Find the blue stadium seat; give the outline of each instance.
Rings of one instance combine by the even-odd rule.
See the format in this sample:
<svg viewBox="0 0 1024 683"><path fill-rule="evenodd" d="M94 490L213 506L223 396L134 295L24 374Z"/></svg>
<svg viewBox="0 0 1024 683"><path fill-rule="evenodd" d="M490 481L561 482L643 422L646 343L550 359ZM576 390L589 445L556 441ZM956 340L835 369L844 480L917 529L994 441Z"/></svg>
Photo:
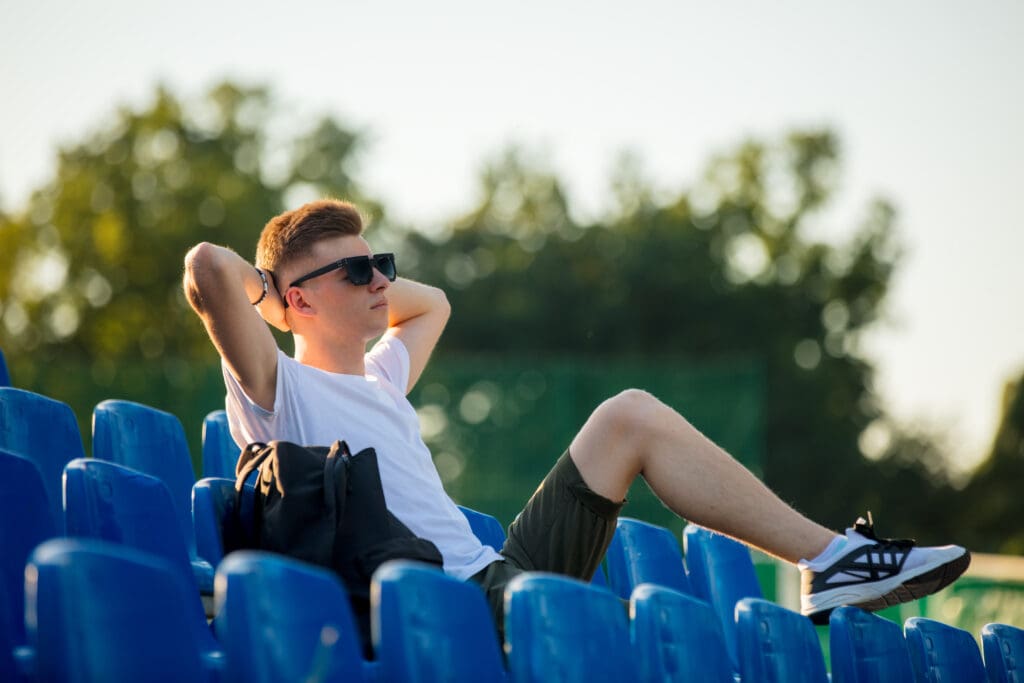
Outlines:
<svg viewBox="0 0 1024 683"><path fill-rule="evenodd" d="M629 596L623 594L626 590L631 590L627 576L626 557L620 532L616 529L606 551L603 562L607 581L607 587L621 599L627 600ZM621 587L615 585L616 580L625 585Z"/></svg>
<svg viewBox="0 0 1024 683"><path fill-rule="evenodd" d="M914 680L908 649L901 627L894 622L851 606L845 606L834 610L830 616L829 643L833 683L901 683Z"/></svg>
<svg viewBox="0 0 1024 683"><path fill-rule="evenodd" d="M241 526L246 522L240 520L235 510L236 502L235 481L231 479L211 477L200 479L193 487L192 500L192 513L198 556L215 568L227 553L247 546L247 535ZM246 487L254 493L253 486Z"/></svg>
<svg viewBox="0 0 1024 683"><path fill-rule="evenodd" d="M21 672L15 657L15 651L19 648L26 650L31 649L15 640L14 625L15 620L21 623L21 630L25 629L23 616L19 620L10 603L11 599L8 593L8 587L5 582L0 585L0 681L10 681L16 683L22 683L29 680L28 672ZM34 666L34 661L29 665Z"/></svg>
<svg viewBox="0 0 1024 683"><path fill-rule="evenodd" d="M191 510L192 488L196 481L182 424L176 416L142 404L118 400L106 400L95 407L93 417L93 457L116 463L158 478L164 482L169 491L189 555L202 575L197 575L201 586L212 585L213 569L198 559Z"/></svg>
<svg viewBox="0 0 1024 683"><path fill-rule="evenodd" d="M611 590L604 568L605 562L603 561L601 565L598 566L590 582L592 585L603 588L607 590Z"/></svg>
<svg viewBox="0 0 1024 683"><path fill-rule="evenodd" d="M552 680L567 683L596 683L602 681L615 682L636 680L635 663L630 639L627 614L623 604L612 592L563 576L543 573L525 573L516 577L508 584L505 594L505 632L510 680L514 683L545 683Z"/></svg>
<svg viewBox="0 0 1024 683"><path fill-rule="evenodd" d="M806 617L762 599L745 598L737 604L736 613L741 680L768 683L828 683L828 678L818 636L811 621Z"/></svg>
<svg viewBox="0 0 1024 683"><path fill-rule="evenodd" d="M24 588L26 563L35 546L58 535L58 526L51 514L50 505L39 470L35 463L25 458L0 450L0 497L9 508L10 514L0 516L0 591L4 597L3 618L8 628L14 657L30 669L33 659L33 652L27 645L24 620L25 608ZM5 647L7 654L12 654L11 647ZM1 675L0 680L9 680Z"/></svg>
<svg viewBox="0 0 1024 683"><path fill-rule="evenodd" d="M457 506L466 518L474 534L484 545L488 545L497 551L502 550L506 537L505 530L495 517L463 506Z"/></svg>
<svg viewBox="0 0 1024 683"><path fill-rule="evenodd" d="M933 681L955 681L959 683L986 683L986 673L979 648L971 633L935 620L919 617L912 617L905 622L904 630L916 679L920 683L929 683Z"/></svg>
<svg viewBox="0 0 1024 683"><path fill-rule="evenodd" d="M93 459L76 459L65 467L65 522L68 536L88 537L126 545L161 556L179 570L196 589L196 609L202 614L198 593L213 594L213 575L208 563L191 561L178 526L174 508L167 487L160 479L110 462Z"/></svg>
<svg viewBox="0 0 1024 683"><path fill-rule="evenodd" d="M692 594L683 563L682 551L676 538L668 529L630 518L623 517L618 520L614 537L606 553L609 583L613 591L624 600L628 600L633 590L642 583L653 583L685 593Z"/></svg>
<svg viewBox="0 0 1024 683"><path fill-rule="evenodd" d="M705 602L674 590L650 584L643 584L634 590L631 599L631 639L637 661L637 681L700 681L706 683L734 683L733 667L726 649L721 627L714 612Z"/></svg>
<svg viewBox="0 0 1024 683"><path fill-rule="evenodd" d="M39 469L50 505L50 515L59 525L63 517L61 480L64 466L71 460L85 455L77 421L70 407L64 403L35 393L13 388L0 388L0 448L32 460Z"/></svg>
<svg viewBox="0 0 1024 683"><path fill-rule="evenodd" d="M506 533L500 522L494 516L460 505L459 509L467 519L474 534L483 544L487 545L500 552L506 540ZM594 575L591 582L598 586L607 587L608 583L603 568L599 566Z"/></svg>
<svg viewBox="0 0 1024 683"><path fill-rule="evenodd" d="M166 562L158 557L122 546L78 539L56 539L39 546L31 557L26 572L26 623L30 640L37 652L38 681L214 681L221 659L218 654L205 655L192 623L195 615L186 607L189 602L188 588Z"/></svg>
<svg viewBox="0 0 1024 683"><path fill-rule="evenodd" d="M385 683L486 683L505 681L505 673L496 629L483 592L476 584L455 579L432 567L407 561L393 561L384 564L375 572L371 589L371 619L375 652L380 668L380 682Z"/></svg>
<svg viewBox="0 0 1024 683"><path fill-rule="evenodd" d="M1024 679L1024 629L1006 624L991 623L985 625L981 631L984 655L984 662L990 683L1021 683Z"/></svg>
<svg viewBox="0 0 1024 683"><path fill-rule="evenodd" d="M764 598L748 548L744 545L730 538L694 524L688 524L683 535L686 563L690 585L694 595L710 604L720 623L728 652L736 670L739 666L735 612L735 606L742 598Z"/></svg>
<svg viewBox="0 0 1024 683"><path fill-rule="evenodd" d="M11 385L10 377L3 352L0 349L0 387L6 387Z"/></svg>
<svg viewBox="0 0 1024 683"><path fill-rule="evenodd" d="M227 556L218 568L215 628L226 654L225 683L276 683L283 681L363 682L373 679L373 665L362 659L360 641L344 587L334 573L281 555L254 551L240 551Z"/></svg>
<svg viewBox="0 0 1024 683"><path fill-rule="evenodd" d="M230 434L226 413L223 409L210 412L204 419L202 435L202 477L217 477L234 479L235 475L236 464L241 450L235 443Z"/></svg>

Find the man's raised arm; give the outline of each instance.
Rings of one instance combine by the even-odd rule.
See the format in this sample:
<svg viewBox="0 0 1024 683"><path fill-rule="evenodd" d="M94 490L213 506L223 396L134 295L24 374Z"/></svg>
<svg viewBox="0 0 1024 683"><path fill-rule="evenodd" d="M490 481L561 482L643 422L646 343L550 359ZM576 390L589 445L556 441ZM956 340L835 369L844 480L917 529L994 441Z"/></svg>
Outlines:
<svg viewBox="0 0 1024 683"><path fill-rule="evenodd" d="M389 310L389 328L387 333L402 340L410 355L410 374L406 393L410 391L418 380L449 319L451 309L445 294L441 289L399 277L387 290Z"/></svg>
<svg viewBox="0 0 1024 683"><path fill-rule="evenodd" d="M277 345L265 321L287 330L283 308L272 278L267 278L268 293L257 306L252 305L264 295L264 282L256 268L230 249L203 242L193 247L186 256L183 286L187 299L203 322L211 339L230 371L251 399L267 410L273 410L276 389Z"/></svg>

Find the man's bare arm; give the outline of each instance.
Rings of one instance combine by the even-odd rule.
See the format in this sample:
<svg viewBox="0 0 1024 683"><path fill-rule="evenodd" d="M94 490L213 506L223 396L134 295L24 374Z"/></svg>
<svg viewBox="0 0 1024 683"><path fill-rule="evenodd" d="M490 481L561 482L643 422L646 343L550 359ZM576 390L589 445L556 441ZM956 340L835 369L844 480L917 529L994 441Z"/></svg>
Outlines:
<svg viewBox="0 0 1024 683"><path fill-rule="evenodd" d="M449 319L451 309L445 293L440 289L399 277L387 290L389 306L389 334L402 340L409 352L410 358L410 375L406 392L410 391L418 380Z"/></svg>
<svg viewBox="0 0 1024 683"><path fill-rule="evenodd" d="M251 399L267 410L273 410L276 389L277 345L265 321L287 330L284 318L284 309L272 279L268 277L268 295L257 308L251 304L263 295L263 282L254 266L229 249L204 242L191 249L186 256L183 286L187 299L203 322L211 339L230 371Z"/></svg>

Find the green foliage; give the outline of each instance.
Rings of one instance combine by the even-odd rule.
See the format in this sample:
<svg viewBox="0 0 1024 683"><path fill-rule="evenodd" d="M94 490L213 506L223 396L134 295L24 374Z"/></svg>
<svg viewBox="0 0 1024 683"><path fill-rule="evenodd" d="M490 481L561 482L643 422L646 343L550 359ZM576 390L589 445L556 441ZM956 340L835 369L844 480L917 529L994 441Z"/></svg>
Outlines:
<svg viewBox="0 0 1024 683"><path fill-rule="evenodd" d="M795 134L774 145L750 142L712 161L700 186L660 204L653 202L654 191L640 180L635 161L628 158L613 182L620 209L609 221L587 226L574 224L558 179L514 149L484 171L483 200L438 241L411 234L405 250L415 252L416 277L445 284L454 311L441 354L489 351L495 353L622 355L702 365L724 357L750 358L762 363L767 374L767 445L762 472L770 485L803 510L833 526L847 525L869 499L874 468L859 453L858 436L881 413L871 389L872 367L857 351L858 335L877 318L899 255L892 232L893 208L880 200L870 206L864 223L848 244L834 246L807 238L807 226L832 192L838 155L836 139L828 132ZM874 499L876 514L886 501Z"/></svg>
<svg viewBox="0 0 1024 683"><path fill-rule="evenodd" d="M1024 480L1024 374L1006 385L1004 392L1002 416L988 458L980 465L964 492L963 509L970 511L970 522L980 547L1006 553L1024 555L1024 498L1021 494L1021 484Z"/></svg>
<svg viewBox="0 0 1024 683"><path fill-rule="evenodd" d="M690 421L720 445L740 454L745 464L758 472L764 456L764 372L758 364L747 359L720 359L697 366L667 358L649 359L590 356L534 357L521 355L460 353L435 359L410 398L420 414L424 436L449 493L460 503L486 511L506 523L511 521L592 412L598 401L630 387L643 387L688 416ZM683 523L657 500L641 481L630 490L625 514L681 531Z"/></svg>

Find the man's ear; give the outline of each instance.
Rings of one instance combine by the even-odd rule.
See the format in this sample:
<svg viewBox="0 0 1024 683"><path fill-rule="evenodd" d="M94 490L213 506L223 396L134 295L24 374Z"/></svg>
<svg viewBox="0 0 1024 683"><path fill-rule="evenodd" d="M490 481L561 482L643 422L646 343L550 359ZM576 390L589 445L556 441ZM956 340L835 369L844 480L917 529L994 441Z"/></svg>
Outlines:
<svg viewBox="0 0 1024 683"><path fill-rule="evenodd" d="M312 303L305 297L301 288L297 287L290 287L285 294L285 299L293 315L304 317L309 317L316 314L316 310Z"/></svg>

